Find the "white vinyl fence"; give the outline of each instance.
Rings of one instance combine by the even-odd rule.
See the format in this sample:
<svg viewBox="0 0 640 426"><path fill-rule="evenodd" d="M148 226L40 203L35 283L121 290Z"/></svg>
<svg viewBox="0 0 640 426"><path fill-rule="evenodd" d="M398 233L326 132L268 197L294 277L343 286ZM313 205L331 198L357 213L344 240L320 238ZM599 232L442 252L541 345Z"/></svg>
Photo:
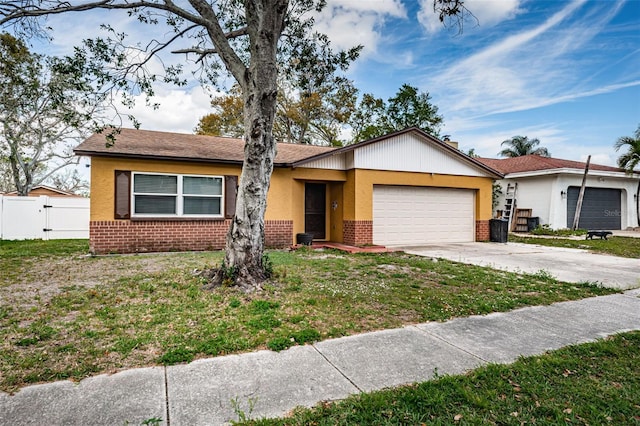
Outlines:
<svg viewBox="0 0 640 426"><path fill-rule="evenodd" d="M30 197L4 196L0 195L0 239L7 240L40 239L46 240L59 239L89 239L89 199L80 197L52 197L46 196Z"/></svg>

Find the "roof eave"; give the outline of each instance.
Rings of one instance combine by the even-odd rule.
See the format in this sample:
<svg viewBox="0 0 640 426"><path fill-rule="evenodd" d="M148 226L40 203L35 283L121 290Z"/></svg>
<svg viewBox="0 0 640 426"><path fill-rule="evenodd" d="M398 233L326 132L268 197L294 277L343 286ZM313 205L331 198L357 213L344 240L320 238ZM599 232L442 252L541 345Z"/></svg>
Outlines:
<svg viewBox="0 0 640 426"><path fill-rule="evenodd" d="M227 164L242 165L243 162L239 160L219 159L212 158L190 157L155 155L143 154L123 153L109 153L100 151L78 150L74 150L75 155L82 156L116 158L129 158L149 160L178 161L212 163ZM281 163L274 163L274 166L281 167Z"/></svg>
<svg viewBox="0 0 640 426"><path fill-rule="evenodd" d="M504 176L505 179L544 176L563 174L578 175L584 175L584 169L564 168L557 168L555 169L548 169L529 171L506 173ZM618 172L610 171L597 170L589 169L588 175L605 177L620 178L640 178L640 173L629 174L622 171Z"/></svg>

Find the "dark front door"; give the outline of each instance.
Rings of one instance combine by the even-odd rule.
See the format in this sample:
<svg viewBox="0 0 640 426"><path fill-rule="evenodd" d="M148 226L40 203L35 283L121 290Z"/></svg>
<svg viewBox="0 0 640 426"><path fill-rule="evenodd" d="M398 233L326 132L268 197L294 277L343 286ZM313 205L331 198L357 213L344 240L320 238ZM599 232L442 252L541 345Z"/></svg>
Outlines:
<svg viewBox="0 0 640 426"><path fill-rule="evenodd" d="M326 231L325 227L326 221L326 184L310 183L305 183L305 233L311 233L314 235L314 239L326 239Z"/></svg>

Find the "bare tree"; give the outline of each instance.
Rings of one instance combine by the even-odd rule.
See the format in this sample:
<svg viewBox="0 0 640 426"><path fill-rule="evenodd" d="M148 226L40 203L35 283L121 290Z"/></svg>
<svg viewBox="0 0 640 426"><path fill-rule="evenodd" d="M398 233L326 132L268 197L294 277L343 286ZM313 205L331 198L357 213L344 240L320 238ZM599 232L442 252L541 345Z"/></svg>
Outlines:
<svg viewBox="0 0 640 426"><path fill-rule="evenodd" d="M15 185L13 180L13 176L11 170L8 157L4 156L0 158L0 193L10 192L15 191Z"/></svg>
<svg viewBox="0 0 640 426"><path fill-rule="evenodd" d="M343 68L358 55L359 48L334 54L329 47L328 37L314 32L312 12L321 10L326 5L326 0L219 0L190 0L178 3L171 0L102 0L70 2L61 0L23 0L19 1L0 1L0 24L15 23L23 31L34 31L34 17L99 9L106 10L127 10L143 24L165 23L174 31L162 40L153 40L143 49L144 59L134 64L129 63L124 49L117 46L125 39L114 32L112 43L104 40L94 40L85 45L98 57L115 61L115 69L120 70L120 88L131 88L124 79L133 76L138 88L149 93L154 77L140 72L149 59L180 40L190 39L193 43L185 48L176 48L173 52L195 55L197 62L203 65L203 76L210 82L216 81L223 69L231 74L242 90L245 154L236 202L236 211L227 237L225 259L214 281L232 280L247 290L259 288L266 275L263 261L266 200L277 147L272 133L277 103L277 79L279 71L296 77L300 87L317 87L324 77L339 68ZM462 0L434 0L434 8L442 20L460 13L464 8ZM179 77L181 67L167 67L165 81L183 82ZM99 73L98 67L92 67L92 71Z"/></svg>
<svg viewBox="0 0 640 426"><path fill-rule="evenodd" d="M60 190L88 197L90 192L89 183L78 171L78 169L67 169L61 171L50 177L49 180L52 186Z"/></svg>
<svg viewBox="0 0 640 426"><path fill-rule="evenodd" d="M63 61L31 53L22 41L6 33L0 35L0 119L2 123L0 130L0 160L3 164L3 171L11 176L12 188L21 196L26 196L31 189L52 176L61 169L77 161L71 148L89 135L93 116L101 100L89 95L92 89L83 83L82 77L69 72Z"/></svg>

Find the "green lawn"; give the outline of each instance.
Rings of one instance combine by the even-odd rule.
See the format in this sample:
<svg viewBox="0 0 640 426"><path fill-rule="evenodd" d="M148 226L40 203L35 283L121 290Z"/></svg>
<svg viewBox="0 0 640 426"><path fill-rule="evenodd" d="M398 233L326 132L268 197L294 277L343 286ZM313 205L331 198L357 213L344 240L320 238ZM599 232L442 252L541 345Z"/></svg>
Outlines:
<svg viewBox="0 0 640 426"><path fill-rule="evenodd" d="M565 247L591 250L595 252L630 258L640 258L640 238L624 237L615 236L611 237L607 240L597 238L590 240L582 239L552 238L526 237L521 237L510 233L509 238L509 242L513 242L533 244L537 244L546 246Z"/></svg>
<svg viewBox="0 0 640 426"><path fill-rule="evenodd" d="M188 253L95 257L86 256L87 241L50 241L46 242L2 242L0 248L0 390L11 391L27 384L68 378L79 379L95 374L125 368L186 362L199 358L266 348L281 350L291 345L416 323L494 312L612 293L613 291L586 284L577 285L558 282L543 271L533 275L523 275L398 253L352 255L333 251L272 251L268 254L274 265L274 278L260 294L247 295L230 288L202 291L204 281L193 270L219 265L222 252Z"/></svg>
<svg viewBox="0 0 640 426"><path fill-rule="evenodd" d="M289 418L246 422L241 424L264 425L533 425L640 425L640 331L619 335L593 343L569 347L541 356L524 358L511 365L490 365L461 376L450 376L415 385L353 396L341 402L322 404L312 409L298 409Z"/></svg>

